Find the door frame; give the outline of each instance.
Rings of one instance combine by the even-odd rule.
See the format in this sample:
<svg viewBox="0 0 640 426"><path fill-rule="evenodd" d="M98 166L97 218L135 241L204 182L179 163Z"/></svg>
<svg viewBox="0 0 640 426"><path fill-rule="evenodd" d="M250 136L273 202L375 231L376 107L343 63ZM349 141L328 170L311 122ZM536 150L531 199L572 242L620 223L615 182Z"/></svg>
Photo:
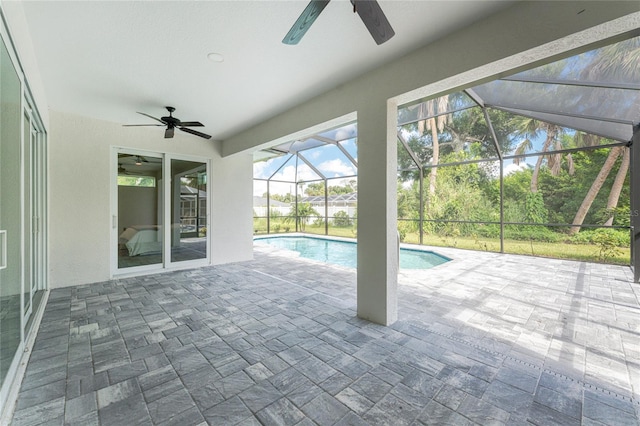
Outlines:
<svg viewBox="0 0 640 426"><path fill-rule="evenodd" d="M111 210L109 228L110 226L110 278L117 278L143 275L172 270L178 270L211 265L211 251L212 245L210 227L210 222L212 202L212 189L210 184L211 168L212 162L210 158L159 151L153 151L116 145L111 146L110 165L110 202ZM117 183L118 169L118 153L123 153L158 158L162 158L162 179L157 181L157 185L163 190L160 195L163 203L159 211L161 215L163 241L162 246L162 262L151 265L146 265L124 268L118 268L118 240L120 232L118 225L118 187ZM171 163L173 159L202 163L206 165L207 181L207 213L206 224L207 228L206 243L207 254L205 258L185 261L172 262L170 254L171 246L171 227L169 223L171 216L171 205L170 201L172 185L170 177Z"/></svg>
<svg viewBox="0 0 640 426"><path fill-rule="evenodd" d="M205 266L211 264L211 241L209 228L210 224L211 201L210 172L210 160L203 159L199 157L181 155L167 154L167 170L171 170L171 160L178 160L189 161L204 164L207 178L207 186L206 195L207 193L206 206L207 212L205 225L207 229L206 238L206 258L183 261L172 261L170 255L171 251L172 231L171 226L167 227L164 241L165 243L165 252L169 254L166 258L166 269L181 269ZM168 188L164 198L166 200L170 199L174 184L172 179L166 179L165 184ZM171 201L165 204L165 218L171 218ZM177 176L181 176L191 171L180 172Z"/></svg>
<svg viewBox="0 0 640 426"><path fill-rule="evenodd" d="M17 266L19 273L18 284L20 293L19 302L19 314L20 340L16 351L11 360L4 381L0 383L0 422L4 421L6 412L12 409L22 375L24 371L25 348L31 347L45 307L48 294L48 238L47 234L48 194L47 133L33 97L31 93L13 43L0 10L0 40L4 45L8 53L8 58L17 76L20 85L19 118L19 174L20 222L17 230L20 260ZM46 291L37 306L33 305L33 281L37 279L36 289ZM25 310L25 287L29 285L30 295L29 307ZM29 116L30 125L28 139L25 136L25 114ZM40 217L33 221L34 203L36 203ZM28 266L31 279L27 282L25 270ZM39 232L34 239L33 232L35 228ZM33 247L34 240L38 243L38 247ZM37 150L38 157L33 157Z"/></svg>

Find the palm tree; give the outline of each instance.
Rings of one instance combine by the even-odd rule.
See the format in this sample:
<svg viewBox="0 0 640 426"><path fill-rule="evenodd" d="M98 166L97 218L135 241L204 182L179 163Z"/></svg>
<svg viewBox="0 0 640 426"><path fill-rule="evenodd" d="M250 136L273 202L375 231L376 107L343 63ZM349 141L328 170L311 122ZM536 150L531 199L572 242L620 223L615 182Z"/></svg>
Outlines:
<svg viewBox="0 0 640 426"><path fill-rule="evenodd" d="M555 150L564 149L563 142L567 141L562 137L565 133L564 127L531 118L520 116L513 117L513 123L516 129L516 134L525 137L516 148L515 155L522 155L534 148L532 140L544 134L546 136L540 152L543 154L551 149ZM561 153L552 155L539 155L536 162L531 179L530 190L533 194L538 192L538 183L539 173L544 160L546 159L551 172L554 176L560 172L560 168L562 157ZM516 158L513 163L517 165L523 160ZM572 169L572 159L571 162L570 169Z"/></svg>
<svg viewBox="0 0 640 426"><path fill-rule="evenodd" d="M640 80L640 37L635 37L597 50L591 62L581 74L581 78L591 81L618 81L631 82ZM579 231L586 215L606 178L614 167L618 157L622 155L622 162L619 168L607 202L607 211L613 212L618 203L620 195L629 166L629 149L624 147L611 148L607 158L576 214L570 231L573 235ZM612 213L604 224L610 226L613 222L613 217ZM591 102L597 101L591 98ZM587 97L593 96L589 93Z"/></svg>
<svg viewBox="0 0 640 426"><path fill-rule="evenodd" d="M619 198L623 188L630 162L630 149L627 147L621 147L622 151L622 160L614 181L611 191L608 198L606 209L607 213L609 216L603 225L612 227L614 218L614 211L618 204Z"/></svg>
<svg viewBox="0 0 640 426"><path fill-rule="evenodd" d="M284 220L285 222L296 221L297 225L300 230L304 232L306 225L307 219L311 216L320 216L320 214L312 207L310 203L302 202L297 202L297 212L296 207L292 207L286 218Z"/></svg>
<svg viewBox="0 0 640 426"><path fill-rule="evenodd" d="M432 145L432 150L431 165L429 181L429 194L434 195L436 190L437 168L439 161L439 136L438 132L443 133L445 125L452 122L452 118L451 114L442 114L435 116L438 113L449 110L449 95L445 95L422 103L420 107L419 115L430 117L418 122L418 131L421 136L427 131L431 131Z"/></svg>
<svg viewBox="0 0 640 426"><path fill-rule="evenodd" d="M623 152L624 147L619 146L611 149L602 167L593 182L575 216L570 229L570 234L575 234L579 232L582 224L590 208L608 176L615 164L617 159ZM615 205L617 205L617 198L615 201Z"/></svg>

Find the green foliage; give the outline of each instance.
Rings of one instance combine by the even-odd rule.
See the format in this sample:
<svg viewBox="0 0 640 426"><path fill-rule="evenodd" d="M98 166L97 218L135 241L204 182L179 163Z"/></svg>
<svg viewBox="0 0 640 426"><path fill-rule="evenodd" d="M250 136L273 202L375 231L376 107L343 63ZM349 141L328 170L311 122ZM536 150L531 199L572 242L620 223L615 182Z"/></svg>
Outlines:
<svg viewBox="0 0 640 426"><path fill-rule="evenodd" d="M407 188L399 183L397 190L397 202L398 218L403 219L419 219L419 183L415 180L411 186Z"/></svg>
<svg viewBox="0 0 640 426"><path fill-rule="evenodd" d="M595 231L592 239L594 244L598 245L598 257L600 261L604 262L608 259L618 256L621 252L619 248L619 239L617 238L615 230L611 229L602 229L602 228Z"/></svg>
<svg viewBox="0 0 640 426"><path fill-rule="evenodd" d="M602 244L604 239L618 247L628 247L630 243L630 234L628 230L605 228L600 228L598 229L585 229L576 234L571 237L571 242L575 244Z"/></svg>
<svg viewBox="0 0 640 426"><path fill-rule="evenodd" d="M623 206L619 206L613 209L608 209L604 208L599 210L595 215L597 223L605 223L609 217L614 216L613 225L618 226L630 226L631 218L631 211L629 205L625 205Z"/></svg>
<svg viewBox="0 0 640 426"><path fill-rule="evenodd" d="M268 197L272 200L283 202L286 203L291 203L295 202L295 197L294 195L289 193L285 194L284 195L275 193L271 193ZM267 194L266 191L263 195L263 198L267 198Z"/></svg>
<svg viewBox="0 0 640 426"><path fill-rule="evenodd" d="M352 222L350 216L346 212L341 210L335 213L333 218L333 222L334 226L341 227L346 227L351 226Z"/></svg>
<svg viewBox="0 0 640 426"><path fill-rule="evenodd" d="M281 217L282 215L280 211L272 208L269 212L269 217L272 219L276 219Z"/></svg>
<svg viewBox="0 0 640 426"><path fill-rule="evenodd" d="M524 225L514 225L505 227L505 238L516 240L546 242L551 242L553 243L562 241L564 238L563 234L555 232L544 226Z"/></svg>
<svg viewBox="0 0 640 426"><path fill-rule="evenodd" d="M312 216L320 216L320 214L312 207L310 203L299 202L297 205L297 212L295 206L292 207L290 212L284 220L288 223L288 222L295 221L301 231L304 231L308 220Z"/></svg>
<svg viewBox="0 0 640 426"><path fill-rule="evenodd" d="M397 224L398 232L400 236L400 240L403 242L407 241L407 235L418 232L419 224L417 221L411 220L399 220Z"/></svg>
<svg viewBox="0 0 640 426"><path fill-rule="evenodd" d="M526 217L526 222L537 223L546 223L548 216L548 212L545 206L542 194L539 192L534 193L528 192L525 199Z"/></svg>
<svg viewBox="0 0 640 426"><path fill-rule="evenodd" d="M357 192L357 180L351 180L344 185L332 186L328 186L328 195L334 195L349 194ZM305 189L304 193L308 196L323 196L325 193L325 182L315 182L313 183L309 183Z"/></svg>
<svg viewBox="0 0 640 426"><path fill-rule="evenodd" d="M152 188L156 186L156 181L155 177L149 176L131 176L117 175L117 182L118 186L148 187Z"/></svg>

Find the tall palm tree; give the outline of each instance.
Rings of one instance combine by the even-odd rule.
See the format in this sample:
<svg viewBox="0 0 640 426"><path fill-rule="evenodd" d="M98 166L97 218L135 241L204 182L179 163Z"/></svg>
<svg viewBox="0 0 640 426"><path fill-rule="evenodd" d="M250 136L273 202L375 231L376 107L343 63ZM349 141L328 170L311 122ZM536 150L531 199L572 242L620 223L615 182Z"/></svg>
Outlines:
<svg viewBox="0 0 640 426"><path fill-rule="evenodd" d="M615 164L617 159L623 152L624 147L619 146L610 149L610 151L602 167L593 182L576 214L572 223L573 225L570 229L570 234L575 234L579 232L586 216L590 208L608 176Z"/></svg>
<svg viewBox="0 0 640 426"><path fill-rule="evenodd" d="M445 125L452 122L452 118L451 114L443 114L433 117L438 113L449 110L449 95L446 95L424 102L420 106L419 116L430 117L418 122L418 131L421 136L427 131L431 131L432 145L432 152L431 165L435 167L430 168L429 187L429 194L434 195L436 190L437 170L437 166L439 162L439 132L442 133L444 131Z"/></svg>
<svg viewBox="0 0 640 426"><path fill-rule="evenodd" d="M533 149L533 140L544 134L545 139L540 152L543 154L551 150L563 149L563 136L565 132L564 128L560 126L531 118L522 116L517 116L513 118L516 134L525 137L516 148L515 155L521 155ZM530 185L530 191L534 193L538 192L538 183L539 173L544 160L547 160L552 174L556 175L559 174L562 157L559 153L554 155L539 155L536 162L533 172ZM513 160L517 166L522 160L519 157Z"/></svg>
<svg viewBox="0 0 640 426"><path fill-rule="evenodd" d="M617 173L608 198L606 209L609 216L603 225L608 226L613 225L614 215L614 211L618 204L619 198L623 188L630 162L630 149L627 147L620 147L623 150L621 163Z"/></svg>
<svg viewBox="0 0 640 426"><path fill-rule="evenodd" d="M632 82L640 80L640 37L636 37L604 47L596 51L590 63L581 74L581 78L592 81ZM622 162L619 168L607 202L607 210L613 212L618 203L620 195L629 166L629 149L623 147L611 148L598 176L587 193L574 219L570 232L574 234L579 231L586 215L606 178L614 167L618 157L622 156ZM614 222L612 215L606 220L605 225L610 225ZM586 97L592 97L591 93L587 93ZM592 103L598 100L590 99Z"/></svg>

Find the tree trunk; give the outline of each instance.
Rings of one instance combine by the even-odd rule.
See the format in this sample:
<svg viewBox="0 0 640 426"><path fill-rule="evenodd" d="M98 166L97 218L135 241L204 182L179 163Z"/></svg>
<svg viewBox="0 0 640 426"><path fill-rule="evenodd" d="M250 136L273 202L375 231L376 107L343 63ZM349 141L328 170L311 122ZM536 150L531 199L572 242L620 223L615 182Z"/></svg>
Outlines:
<svg viewBox="0 0 640 426"><path fill-rule="evenodd" d="M630 161L630 149L626 147L613 148L618 149L622 151L622 160L609 195L606 208L610 215L605 224L605 226L612 226L614 218L614 209L617 207L619 199L626 177Z"/></svg>
<svg viewBox="0 0 640 426"><path fill-rule="evenodd" d="M538 190L538 182L539 172L545 155L540 155L537 160L532 176L531 180L530 191L535 194ZM549 126L546 130L547 136L542 148L541 153L545 153L548 150L555 138L557 133L555 126Z"/></svg>
<svg viewBox="0 0 640 426"><path fill-rule="evenodd" d="M612 169L619 155L619 151L615 149L611 149L600 171L592 184L576 214L573 221L573 225L570 230L570 234L575 234L579 232L582 224L594 200Z"/></svg>
<svg viewBox="0 0 640 426"><path fill-rule="evenodd" d="M540 155L538 158L535 166L533 172L531 179L530 191L535 194L538 190L538 179L539 173L542 163L544 156Z"/></svg>
<svg viewBox="0 0 640 426"><path fill-rule="evenodd" d="M431 118L431 122L430 124L431 128L433 149L432 162L432 166L437 166L439 161L439 149L438 132L435 119ZM437 171L437 167L432 167L430 170L429 188L429 192L430 196L435 195L436 185Z"/></svg>

